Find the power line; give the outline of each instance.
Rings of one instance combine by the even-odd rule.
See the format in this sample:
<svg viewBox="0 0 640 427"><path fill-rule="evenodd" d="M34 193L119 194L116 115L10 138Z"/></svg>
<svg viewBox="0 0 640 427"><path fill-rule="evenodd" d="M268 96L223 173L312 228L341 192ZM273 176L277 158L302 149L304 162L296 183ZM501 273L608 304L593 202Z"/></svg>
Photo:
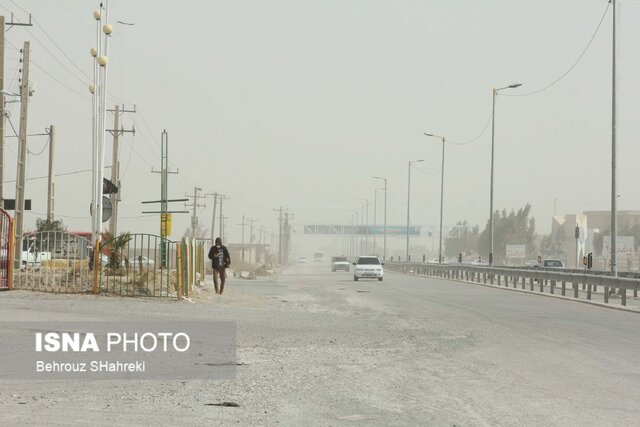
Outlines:
<svg viewBox="0 0 640 427"><path fill-rule="evenodd" d="M550 88L559 82L571 72L578 64L584 56L588 50L596 36L605 18L610 6L610 2L607 2L607 5L603 14L596 28L588 42L586 46L581 53L575 62L571 65L567 71L566 71L556 79L547 85L537 90L530 92L522 94L502 94L502 96L517 97L531 96L532 95L537 94Z"/></svg>
<svg viewBox="0 0 640 427"><path fill-rule="evenodd" d="M88 81L92 81L92 78L81 69L64 51L47 32L37 19L33 17L33 21L37 24L38 27L45 35L56 47L65 57L79 72L85 76Z"/></svg>
<svg viewBox="0 0 640 427"><path fill-rule="evenodd" d="M39 65L34 61L30 59L30 63L50 77L50 78L66 88L72 92L86 99L90 100L91 98L86 95L79 92L65 83L61 81L55 77L44 68ZM7 44L8 43L12 46L17 49L16 46L12 44L9 40L6 40Z"/></svg>
<svg viewBox="0 0 640 427"><path fill-rule="evenodd" d="M488 118L485 124L480 132L473 138L467 141L461 142L452 141L446 140L446 143L449 143L453 145L465 145L470 144L478 140L486 131L487 130L492 118L492 113L490 113Z"/></svg>
<svg viewBox="0 0 640 427"><path fill-rule="evenodd" d="M51 140L47 140L47 141L40 152L36 153L32 152L27 148L27 152L31 155L36 156L41 155L47 147L50 141Z"/></svg>
<svg viewBox="0 0 640 427"><path fill-rule="evenodd" d="M126 166L121 176L121 179L123 179L129 167L130 162L133 151L133 146L135 139L135 133L132 138L132 141L129 141L125 136L125 141L129 143L130 147L129 155L127 161Z"/></svg>
<svg viewBox="0 0 640 427"><path fill-rule="evenodd" d="M26 30L31 37L41 46L42 46L45 51L72 76L77 79L80 83L84 85L88 85L88 82L91 82L91 79L86 80L80 77L74 72L63 62L47 48L44 43L43 43L27 28Z"/></svg>
<svg viewBox="0 0 640 427"><path fill-rule="evenodd" d="M55 174L56 177L71 175L73 175L83 173L90 172L93 170L91 169L85 169L83 170L74 171L63 173ZM37 176L39 177L34 177L26 178L26 180L33 180L46 179L49 177L47 176ZM15 180L7 180L9 181L4 181L7 183L15 182Z"/></svg>
<svg viewBox="0 0 640 427"><path fill-rule="evenodd" d="M77 95L88 100L92 99L88 96L79 92L60 80L55 77L42 67L36 63L32 60L31 63L37 68L43 72L50 77L50 78L66 88Z"/></svg>
<svg viewBox="0 0 640 427"><path fill-rule="evenodd" d="M31 13L16 3L12 0L9 0L12 4L22 11L28 14L30 14Z"/></svg>

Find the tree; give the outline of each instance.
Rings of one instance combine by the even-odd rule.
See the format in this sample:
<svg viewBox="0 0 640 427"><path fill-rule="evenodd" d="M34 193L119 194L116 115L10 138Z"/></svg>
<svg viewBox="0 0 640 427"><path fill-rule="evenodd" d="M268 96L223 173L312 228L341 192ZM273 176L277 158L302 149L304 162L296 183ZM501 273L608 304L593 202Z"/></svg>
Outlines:
<svg viewBox="0 0 640 427"><path fill-rule="evenodd" d="M36 221L36 232L55 231L66 231L67 228L62 219L55 220L51 220L39 218Z"/></svg>
<svg viewBox="0 0 640 427"><path fill-rule="evenodd" d="M494 251L493 255L494 259L494 263L504 261L506 257L506 245L525 245L528 253L536 253L535 238L535 218L529 217L531 209L531 205L527 204L516 212L512 210L508 215L506 210L494 212ZM478 241L478 253L483 254L488 254L490 250L490 244L489 221L480 235Z"/></svg>
<svg viewBox="0 0 640 427"><path fill-rule="evenodd" d="M198 239L206 239L208 234L208 228L201 224L199 224L196 229L195 237ZM184 233L183 238L190 237L192 236L192 230L191 228L187 228Z"/></svg>
<svg viewBox="0 0 640 427"><path fill-rule="evenodd" d="M444 253L446 257L452 258L457 257L459 253L463 253L468 254L474 251L477 247L477 240L479 236L479 227L476 225L470 229L467 220L457 222L455 227L450 231L444 243L445 247Z"/></svg>
<svg viewBox="0 0 640 427"><path fill-rule="evenodd" d="M124 267L128 267L129 261L125 250L132 238L131 234L127 232L115 237L110 232L105 232L106 244L108 248L109 258L108 265L113 271L120 270Z"/></svg>

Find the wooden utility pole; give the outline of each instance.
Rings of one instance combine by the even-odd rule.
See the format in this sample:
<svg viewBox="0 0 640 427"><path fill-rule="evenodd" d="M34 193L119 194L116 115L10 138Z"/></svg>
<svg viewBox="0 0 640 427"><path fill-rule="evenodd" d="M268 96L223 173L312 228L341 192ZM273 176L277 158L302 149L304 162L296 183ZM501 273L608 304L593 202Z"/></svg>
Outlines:
<svg viewBox="0 0 640 427"><path fill-rule="evenodd" d="M29 52L30 44L25 40L22 52L22 59L23 65L21 81L21 110L19 128L19 145L17 169L16 192L15 220L16 232L15 257L16 269L20 267L22 251L22 245L24 214L27 149L27 122L29 91Z"/></svg>
<svg viewBox="0 0 640 427"><path fill-rule="evenodd" d="M54 221L55 185L55 174L54 170L55 160L54 156L55 154L55 128L52 124L49 129L49 156L48 179L48 184L47 213L47 220L50 224L50 222Z"/></svg>

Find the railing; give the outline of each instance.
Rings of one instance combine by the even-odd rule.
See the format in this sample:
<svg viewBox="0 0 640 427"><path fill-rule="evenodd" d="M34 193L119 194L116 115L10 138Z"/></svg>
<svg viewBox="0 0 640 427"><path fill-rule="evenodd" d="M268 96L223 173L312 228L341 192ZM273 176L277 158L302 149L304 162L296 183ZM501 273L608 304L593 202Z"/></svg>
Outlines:
<svg viewBox="0 0 640 427"><path fill-rule="evenodd" d="M24 250L22 252L20 267L14 271L13 284L15 289L26 289L57 293L78 293L89 292L93 286L93 276L90 271L90 243L86 238L64 231L44 231L35 233L27 234L23 237Z"/></svg>
<svg viewBox="0 0 640 427"><path fill-rule="evenodd" d="M124 296L178 297L178 282L176 276L176 243L160 236L145 234L132 234L126 233L108 240L100 246L100 252L97 257L99 268L99 292Z"/></svg>
<svg viewBox="0 0 640 427"><path fill-rule="evenodd" d="M386 261L385 268L392 271L486 284L517 288L519 284L521 289L538 290L543 293L547 288L550 294L555 294L559 287L561 295L566 296L568 287L572 292L574 298L579 298L582 292L587 300L592 300L593 295L598 292L598 287L602 287L604 303L609 303L610 292L618 289L622 306L627 306L627 292L633 291L633 296L637 298L640 287L640 280L628 278L588 273L582 273L537 269L498 268L485 266L474 266L454 264L391 263Z"/></svg>

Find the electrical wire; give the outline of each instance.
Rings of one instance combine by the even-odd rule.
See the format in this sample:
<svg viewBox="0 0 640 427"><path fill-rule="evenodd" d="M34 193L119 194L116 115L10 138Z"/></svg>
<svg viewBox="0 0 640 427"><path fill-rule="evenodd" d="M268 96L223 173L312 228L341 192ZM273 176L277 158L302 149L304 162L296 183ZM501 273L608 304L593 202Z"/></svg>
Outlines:
<svg viewBox="0 0 640 427"><path fill-rule="evenodd" d="M58 44L47 32L40 22L34 17L33 20L38 26L38 27L45 35L73 66L89 81L92 81L92 78L73 61L64 51Z"/></svg>
<svg viewBox="0 0 640 427"><path fill-rule="evenodd" d="M578 64L582 59L588 50L595 38L599 31L608 11L610 7L610 2L607 2L607 5L603 14L596 28L588 42L586 46L581 53L575 62L571 65L567 71L566 71L556 79L550 83L543 87L537 90L531 92L520 94L501 94L502 96L517 97L522 97L534 95L544 91L550 88L559 82L567 76Z"/></svg>
<svg viewBox="0 0 640 427"><path fill-rule="evenodd" d="M34 61L30 58L30 63L50 77L50 78L66 88L72 92L88 100L92 99L88 96L79 92L65 83L55 77L44 68L39 65ZM8 43L12 46L17 49L17 47L12 43L8 40L5 41Z"/></svg>
<svg viewBox="0 0 640 427"><path fill-rule="evenodd" d="M430 172L423 170L416 166L413 166L414 169L425 175L437 175L441 173L442 167L440 166L437 171L431 172Z"/></svg>
<svg viewBox="0 0 640 427"><path fill-rule="evenodd" d="M129 139L125 137L125 141L127 141L130 145L130 149L129 154L126 165L121 177L119 178L123 179L126 174L127 170L128 170L132 155L133 151L133 145L135 141L135 134L132 138L132 142L131 140L130 142L127 140Z"/></svg>
<svg viewBox="0 0 640 427"><path fill-rule="evenodd" d="M51 74L45 69L32 60L30 60L31 64L32 64L47 75L53 80L55 81L77 95L88 100L92 100L91 99L90 97L86 95L81 93L55 77Z"/></svg>
<svg viewBox="0 0 640 427"><path fill-rule="evenodd" d="M50 140L49 138L45 144L41 151L37 153L31 152L27 147L27 153L33 156L37 156L42 154L49 144Z"/></svg>
<svg viewBox="0 0 640 427"><path fill-rule="evenodd" d="M93 170L91 169L83 169L85 170L81 170L68 172L56 174L53 176L57 177L64 176L73 175L81 173L91 172ZM48 175L46 176L42 176L26 178L26 180L32 180L47 179ZM9 183L16 182L15 180L7 180L6 183Z"/></svg>
<svg viewBox="0 0 640 427"><path fill-rule="evenodd" d="M85 79L80 77L68 67L64 62L60 60L58 56L53 54L47 47L44 43L41 42L39 38L38 38L25 26L27 32L46 52L72 76L80 82L83 86L87 86L92 79Z"/></svg>
<svg viewBox="0 0 640 427"><path fill-rule="evenodd" d="M444 141L448 144L461 146L459 145L467 145L475 142L482 136L483 136L486 131L487 130L490 123L493 115L493 113L490 113L488 118L485 124L480 132L473 138L467 141L461 142L446 140Z"/></svg>
<svg viewBox="0 0 640 427"><path fill-rule="evenodd" d="M25 9L16 3L12 0L9 0L12 4L22 11L30 15L30 12Z"/></svg>

